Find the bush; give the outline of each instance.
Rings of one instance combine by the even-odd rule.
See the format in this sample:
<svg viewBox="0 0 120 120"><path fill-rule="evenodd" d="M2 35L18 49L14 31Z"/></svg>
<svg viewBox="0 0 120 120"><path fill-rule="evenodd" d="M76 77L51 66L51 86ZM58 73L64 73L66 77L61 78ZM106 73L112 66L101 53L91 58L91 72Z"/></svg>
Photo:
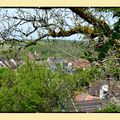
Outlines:
<svg viewBox="0 0 120 120"><path fill-rule="evenodd" d="M72 109L73 111L73 107L71 99L72 98L75 91L78 91L85 86L87 86L95 80L103 77L103 71L102 67L100 68L93 67L85 70L80 69L74 74L69 74L59 70L58 72L53 72L48 69L48 68L26 60L26 63L22 66L16 71L13 71L9 69L3 68L0 69L0 112L61 112L61 110L66 110L64 111L71 112Z"/></svg>
<svg viewBox="0 0 120 120"><path fill-rule="evenodd" d="M114 104L115 103L110 103L108 107L98 112L109 113L113 113L120 112L120 107Z"/></svg>
<svg viewBox="0 0 120 120"><path fill-rule="evenodd" d="M65 75L61 76L61 74L53 72L43 66L38 65L34 63L27 62L27 63L17 70L17 72L14 72L8 69L0 69L0 85L1 83L0 92L0 112L57 112L62 110L61 106L68 108L69 105L68 104L70 100L71 95L70 95L73 88L72 87L73 83L71 78L69 75Z"/></svg>

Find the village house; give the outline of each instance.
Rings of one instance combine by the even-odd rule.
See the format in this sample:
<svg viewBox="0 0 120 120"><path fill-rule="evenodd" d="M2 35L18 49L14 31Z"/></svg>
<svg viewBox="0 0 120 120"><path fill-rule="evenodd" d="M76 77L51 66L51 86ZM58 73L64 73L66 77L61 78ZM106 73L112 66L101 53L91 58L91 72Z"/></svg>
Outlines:
<svg viewBox="0 0 120 120"><path fill-rule="evenodd" d="M22 63L23 65L23 63L22 59L18 58L14 59L13 58L9 59L4 57L0 57L0 67L3 67L15 69L21 65Z"/></svg>
<svg viewBox="0 0 120 120"><path fill-rule="evenodd" d="M66 70L67 73L71 73L71 74L75 72L76 69L82 68L84 70L87 68L91 67L91 63L87 60L81 59L77 60L75 59L71 61L69 60L63 59L65 58L54 57L50 57L47 59L47 63L51 66L50 67L53 71L53 69L57 69L57 65L62 65L65 72Z"/></svg>
<svg viewBox="0 0 120 120"><path fill-rule="evenodd" d="M84 68L82 69L90 68L91 67L91 63L87 60L83 59L80 59L78 60L75 59L71 61L73 68Z"/></svg>
<svg viewBox="0 0 120 120"><path fill-rule="evenodd" d="M77 111L88 112L95 112L96 110L100 110L102 108L106 108L109 104L111 102L115 103L116 105L120 106L120 85L119 85L120 83L117 83L120 81L117 81L113 80L110 76L108 81L108 79L102 80L98 80L92 83L87 93L82 93L74 96L74 100L76 107L79 110Z"/></svg>
<svg viewBox="0 0 120 120"><path fill-rule="evenodd" d="M30 60L39 61L40 60L40 56L35 50L34 53L30 52L28 54L28 59Z"/></svg>
<svg viewBox="0 0 120 120"><path fill-rule="evenodd" d="M83 94L77 95L75 97L75 101L79 102L84 101L97 100L99 99L99 97L90 95L91 94L85 93L81 93Z"/></svg>
<svg viewBox="0 0 120 120"><path fill-rule="evenodd" d="M50 69L54 71L55 70L57 70L59 65L63 66L64 71L66 68L67 70L68 65L68 61L63 58L55 57L48 57L47 62L50 67Z"/></svg>
<svg viewBox="0 0 120 120"><path fill-rule="evenodd" d="M64 58L56 57L48 57L47 62L51 64L51 63L62 64L66 61Z"/></svg>
<svg viewBox="0 0 120 120"><path fill-rule="evenodd" d="M0 63L0 67L6 67L6 66L1 60Z"/></svg>

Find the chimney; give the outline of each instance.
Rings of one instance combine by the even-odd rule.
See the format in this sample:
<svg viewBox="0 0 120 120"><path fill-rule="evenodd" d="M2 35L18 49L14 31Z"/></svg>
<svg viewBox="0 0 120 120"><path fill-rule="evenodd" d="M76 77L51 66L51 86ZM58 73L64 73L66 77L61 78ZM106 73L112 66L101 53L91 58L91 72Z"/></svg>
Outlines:
<svg viewBox="0 0 120 120"><path fill-rule="evenodd" d="M106 98L108 94L108 88L109 88L107 84L104 84L100 90L100 93L99 98L102 99Z"/></svg>

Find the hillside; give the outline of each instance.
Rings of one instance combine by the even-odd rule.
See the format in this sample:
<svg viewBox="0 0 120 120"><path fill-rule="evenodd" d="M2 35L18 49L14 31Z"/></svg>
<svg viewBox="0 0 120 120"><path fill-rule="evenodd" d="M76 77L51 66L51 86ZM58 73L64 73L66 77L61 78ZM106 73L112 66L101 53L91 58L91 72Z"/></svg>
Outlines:
<svg viewBox="0 0 120 120"><path fill-rule="evenodd" d="M41 59L47 60L46 59L49 57L62 57L70 59L76 58L80 59L78 58L86 58L84 59L88 58L89 59L91 57L96 58L97 53L93 53L93 51L95 52L93 48L87 48L88 46L88 42L86 41L87 42L80 41L64 40L54 40L50 39L52 40L47 41L49 40L43 40L39 42L38 43L37 45L33 45L24 49L21 50L18 56L24 58L29 52L34 53L35 51L40 55ZM24 42L22 43L16 43L16 45L15 45L10 48L11 45L8 43L6 44L2 47L1 47L0 51L1 55L5 56L5 55L11 58L17 55L18 49L18 48L23 47L23 49L25 44ZM92 52L93 55L91 55ZM90 57L89 55L90 54Z"/></svg>

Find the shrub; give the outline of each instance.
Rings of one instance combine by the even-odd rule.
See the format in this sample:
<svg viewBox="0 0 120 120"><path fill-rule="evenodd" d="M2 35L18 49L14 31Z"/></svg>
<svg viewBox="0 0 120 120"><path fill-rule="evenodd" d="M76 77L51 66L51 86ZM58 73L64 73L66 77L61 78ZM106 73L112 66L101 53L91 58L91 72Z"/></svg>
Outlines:
<svg viewBox="0 0 120 120"><path fill-rule="evenodd" d="M63 108L60 107L63 106L68 107L69 105L68 104L70 100L70 96L72 89L72 80L70 76L68 75L61 76L61 74L57 73L55 73L51 71L45 67L34 63L27 62L27 63L17 70L17 72L14 72L10 70L6 69L0 69L1 74L0 75L0 81L1 85L0 94L0 112L52 112L59 111Z"/></svg>
<svg viewBox="0 0 120 120"><path fill-rule="evenodd" d="M113 113L120 112L120 107L114 104L115 103L110 103L108 107L104 109L99 111L100 112L109 113Z"/></svg>
<svg viewBox="0 0 120 120"><path fill-rule="evenodd" d="M13 71L9 69L4 68L0 68L0 112L61 112L61 110L66 110L64 111L71 112L72 109L73 111L73 107L71 99L75 91L78 91L85 86L89 86L89 84L95 80L104 76L104 72L102 67L98 68L94 67L84 70L81 69L77 70L75 74L70 74L63 72L65 71L60 70L53 72L46 67L42 65L37 64L33 62L26 60L26 63L22 66L16 71ZM113 106L109 108L112 113L112 108L114 108L114 106ZM119 110L118 107L117 110Z"/></svg>

